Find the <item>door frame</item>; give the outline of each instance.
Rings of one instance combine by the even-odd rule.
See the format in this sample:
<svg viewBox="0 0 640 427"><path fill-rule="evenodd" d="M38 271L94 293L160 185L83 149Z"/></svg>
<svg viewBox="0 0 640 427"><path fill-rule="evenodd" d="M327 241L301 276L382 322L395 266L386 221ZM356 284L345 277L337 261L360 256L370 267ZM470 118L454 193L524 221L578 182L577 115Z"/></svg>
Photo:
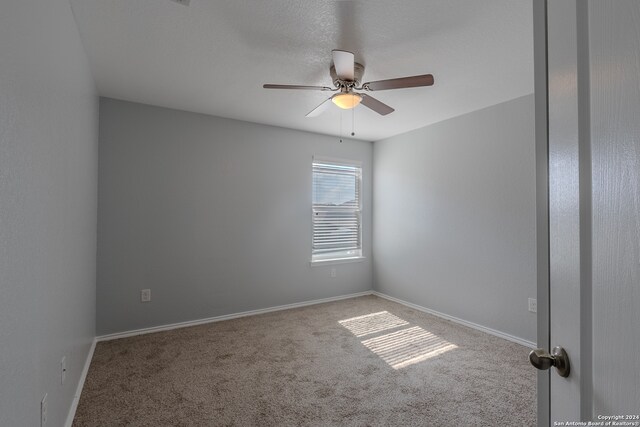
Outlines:
<svg viewBox="0 0 640 427"><path fill-rule="evenodd" d="M564 404L577 402L577 407L569 410L582 420L591 420L593 415L592 388L592 290L591 278L592 259L591 225L592 210L590 116L589 3L581 0L533 0L535 112L536 178L537 294L538 305L537 328L537 347L549 350L556 345L569 345L558 342L558 338L569 341L567 332L578 335L578 346L574 341L572 369L577 375L577 388L556 377L551 380L552 370L538 372L537 402L538 406L538 426L551 425L552 405L555 413ZM580 203L571 208L572 219L578 226L577 258L568 261L578 265L577 276L579 283L579 307L577 315L572 316L568 326L563 324L559 335L558 324L554 322L554 333L552 338L551 316L563 307L560 303L567 303L563 297L551 304L551 246L557 242L550 239L550 210L558 208L550 205L550 143L555 147L563 142L550 141L549 121L558 122L558 117L549 117L550 105L555 114L557 104L567 98L573 97L575 105L569 116L565 132L569 130L578 167L577 186L573 188ZM570 72L575 85L570 94L550 92L549 78L559 72L564 73ZM558 42L567 42L566 37L571 39L569 44L571 53L562 64L549 63L550 42L557 61ZM561 290L566 298L568 283L553 283L556 298ZM561 38L549 40L549 19L553 25L552 33ZM554 16L549 17L549 3L552 3ZM552 385L558 396L552 400ZM557 8L561 1L563 8Z"/></svg>
<svg viewBox="0 0 640 427"><path fill-rule="evenodd" d="M550 324L549 275L550 271L549 262L549 194L548 99L547 31L547 0L533 0L534 90L536 181L536 235L537 257L537 348L550 349ZM538 371L537 380L537 423L539 427L544 427L550 425L550 371Z"/></svg>

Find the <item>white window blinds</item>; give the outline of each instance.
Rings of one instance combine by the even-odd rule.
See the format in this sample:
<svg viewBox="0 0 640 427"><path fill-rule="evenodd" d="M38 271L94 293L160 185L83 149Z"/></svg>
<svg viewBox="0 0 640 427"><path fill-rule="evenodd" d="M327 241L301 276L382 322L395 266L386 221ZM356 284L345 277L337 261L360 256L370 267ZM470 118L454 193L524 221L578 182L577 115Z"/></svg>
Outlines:
<svg viewBox="0 0 640 427"><path fill-rule="evenodd" d="M361 243L361 166L352 165L327 161L313 160L313 246L312 251L315 258L324 256L351 257L360 255Z"/></svg>

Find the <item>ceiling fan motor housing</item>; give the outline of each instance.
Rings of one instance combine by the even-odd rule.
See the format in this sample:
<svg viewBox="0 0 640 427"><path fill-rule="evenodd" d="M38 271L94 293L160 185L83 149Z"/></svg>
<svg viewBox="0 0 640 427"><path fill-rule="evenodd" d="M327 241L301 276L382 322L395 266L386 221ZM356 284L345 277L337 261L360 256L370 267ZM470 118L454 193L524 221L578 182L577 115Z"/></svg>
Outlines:
<svg viewBox="0 0 640 427"><path fill-rule="evenodd" d="M366 68L361 64L356 62L354 65L354 81L345 81L338 78L334 65L332 64L330 68L330 74L333 82L335 86L339 88L344 86L351 87L355 87L361 85L363 75Z"/></svg>

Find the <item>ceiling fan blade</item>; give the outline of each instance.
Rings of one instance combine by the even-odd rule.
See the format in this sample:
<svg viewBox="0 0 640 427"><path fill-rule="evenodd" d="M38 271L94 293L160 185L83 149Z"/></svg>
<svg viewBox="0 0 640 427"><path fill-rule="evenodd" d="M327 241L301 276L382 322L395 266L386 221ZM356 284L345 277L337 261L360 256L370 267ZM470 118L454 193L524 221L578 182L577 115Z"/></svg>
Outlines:
<svg viewBox="0 0 640 427"><path fill-rule="evenodd" d="M315 117L321 114L329 107L331 103L330 101L332 98L330 97L324 101L306 115L306 117Z"/></svg>
<svg viewBox="0 0 640 427"><path fill-rule="evenodd" d="M365 94L360 94L361 98L362 96L361 104L371 109L381 115L387 115L395 111L393 108L370 96Z"/></svg>
<svg viewBox="0 0 640 427"><path fill-rule="evenodd" d="M327 91L331 91L336 90L329 87L321 86L315 86L293 85L270 84L264 84L262 88L269 89L283 89L306 90L312 90Z"/></svg>
<svg viewBox="0 0 640 427"><path fill-rule="evenodd" d="M339 50L332 50L332 54L334 67L337 75L339 79L347 81L354 81L354 54L351 52Z"/></svg>
<svg viewBox="0 0 640 427"><path fill-rule="evenodd" d="M407 88L425 86L430 86L434 84L434 80L433 75L429 74L421 75L399 78L376 81L364 83L362 86L367 90L374 91L394 89Z"/></svg>

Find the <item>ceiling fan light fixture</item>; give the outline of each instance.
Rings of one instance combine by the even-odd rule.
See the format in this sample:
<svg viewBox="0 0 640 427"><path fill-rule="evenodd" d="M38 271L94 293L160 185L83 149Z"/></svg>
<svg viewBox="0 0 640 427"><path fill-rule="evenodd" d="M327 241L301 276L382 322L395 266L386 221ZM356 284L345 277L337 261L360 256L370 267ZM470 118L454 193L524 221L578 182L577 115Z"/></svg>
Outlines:
<svg viewBox="0 0 640 427"><path fill-rule="evenodd" d="M356 107L362 100L361 95L354 93L351 92L347 93L343 93L337 94L332 97L332 102L337 106L342 109L352 109Z"/></svg>

